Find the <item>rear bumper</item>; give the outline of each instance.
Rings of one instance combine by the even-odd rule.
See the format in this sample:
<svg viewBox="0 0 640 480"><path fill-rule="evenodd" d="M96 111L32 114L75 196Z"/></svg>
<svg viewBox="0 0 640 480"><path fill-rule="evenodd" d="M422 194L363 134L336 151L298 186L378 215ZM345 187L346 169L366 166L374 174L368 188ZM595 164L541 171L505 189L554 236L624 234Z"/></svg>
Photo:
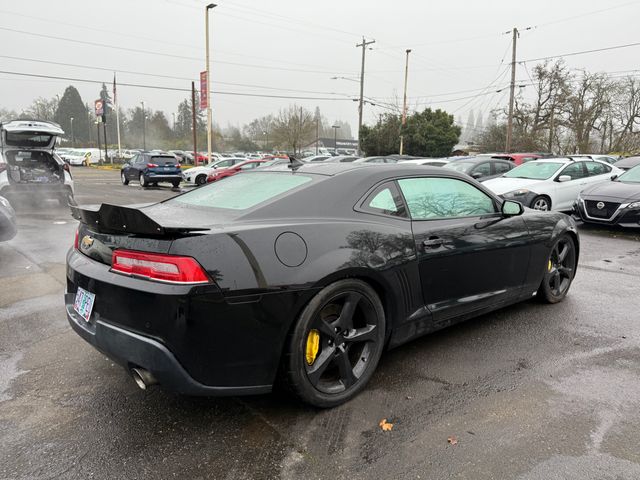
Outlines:
<svg viewBox="0 0 640 480"><path fill-rule="evenodd" d="M13 198L32 198L40 196L54 198L58 198L61 196L73 196L73 191L70 185L62 183L47 184L29 183L22 184L10 183L0 188L0 196L4 196L11 200Z"/></svg>
<svg viewBox="0 0 640 480"><path fill-rule="evenodd" d="M164 174L144 173L144 177L150 181L174 181L178 180L182 181L184 176L180 173L176 174Z"/></svg>
<svg viewBox="0 0 640 480"><path fill-rule="evenodd" d="M74 293L65 293L65 305L69 322L74 331L95 348L128 370L134 367L141 367L151 372L161 385L169 390L179 393L189 395L219 396L261 394L271 392L272 385L222 387L205 385L192 378L175 357L163 344L155 340L132 332L100 320L88 323L73 310Z"/></svg>

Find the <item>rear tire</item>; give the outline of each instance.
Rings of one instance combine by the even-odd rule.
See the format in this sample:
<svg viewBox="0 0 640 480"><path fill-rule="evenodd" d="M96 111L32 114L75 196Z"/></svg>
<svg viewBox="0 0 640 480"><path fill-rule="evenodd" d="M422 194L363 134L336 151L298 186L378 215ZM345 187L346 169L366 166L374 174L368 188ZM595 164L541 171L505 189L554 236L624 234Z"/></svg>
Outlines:
<svg viewBox="0 0 640 480"><path fill-rule="evenodd" d="M551 201L549 197L543 195L539 195L533 199L530 205L530 208L541 211L551 211Z"/></svg>
<svg viewBox="0 0 640 480"><path fill-rule="evenodd" d="M198 175L195 179L194 182L198 187L207 183L207 176L204 174L200 174L202 175Z"/></svg>
<svg viewBox="0 0 640 480"><path fill-rule="evenodd" d="M565 233L558 238L555 243L548 258L544 276L537 293L538 298L543 302L553 304L562 301L566 296L573 280L575 276L576 266L576 245L572 236Z"/></svg>
<svg viewBox="0 0 640 480"><path fill-rule="evenodd" d="M383 306L376 292L365 282L355 279L348 279L333 283L316 294L302 312L289 335L283 360L283 372L285 383L292 392L305 402L317 407L326 408L337 406L356 396L365 386L375 371L384 347L386 323Z"/></svg>
<svg viewBox="0 0 640 480"><path fill-rule="evenodd" d="M129 184L129 180L126 177L126 175L124 171L121 171L121 180L122 184L126 186L127 185Z"/></svg>
<svg viewBox="0 0 640 480"><path fill-rule="evenodd" d="M180 183L179 179L178 181L172 181L172 184L173 188L178 188L180 184Z"/></svg>
<svg viewBox="0 0 640 480"><path fill-rule="evenodd" d="M149 186L149 184L147 180L145 178L143 173L140 173L139 176L139 182L141 187L145 188Z"/></svg>

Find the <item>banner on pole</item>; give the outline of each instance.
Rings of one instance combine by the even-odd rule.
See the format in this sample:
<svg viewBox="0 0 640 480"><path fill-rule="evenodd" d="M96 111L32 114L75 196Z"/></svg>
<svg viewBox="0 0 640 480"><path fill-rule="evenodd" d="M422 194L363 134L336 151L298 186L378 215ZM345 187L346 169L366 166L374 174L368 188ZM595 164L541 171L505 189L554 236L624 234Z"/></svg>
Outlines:
<svg viewBox="0 0 640 480"><path fill-rule="evenodd" d="M202 110L208 108L208 90L209 92L207 81L207 71L202 71L204 72L200 72L200 109Z"/></svg>
<svg viewBox="0 0 640 480"><path fill-rule="evenodd" d="M102 99L97 99L99 100L95 100L94 107L95 105L95 113L96 117L100 117L104 115L104 103Z"/></svg>

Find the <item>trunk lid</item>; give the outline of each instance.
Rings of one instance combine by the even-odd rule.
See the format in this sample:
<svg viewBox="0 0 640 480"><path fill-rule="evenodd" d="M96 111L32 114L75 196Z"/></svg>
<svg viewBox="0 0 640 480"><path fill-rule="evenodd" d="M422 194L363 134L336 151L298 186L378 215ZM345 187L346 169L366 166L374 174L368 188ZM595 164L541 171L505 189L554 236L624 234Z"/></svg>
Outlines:
<svg viewBox="0 0 640 480"><path fill-rule="evenodd" d="M18 149L29 149L52 150L54 149L58 137L64 135L64 132L60 126L52 122L31 120L18 120L0 124L0 132L1 142L3 150Z"/></svg>

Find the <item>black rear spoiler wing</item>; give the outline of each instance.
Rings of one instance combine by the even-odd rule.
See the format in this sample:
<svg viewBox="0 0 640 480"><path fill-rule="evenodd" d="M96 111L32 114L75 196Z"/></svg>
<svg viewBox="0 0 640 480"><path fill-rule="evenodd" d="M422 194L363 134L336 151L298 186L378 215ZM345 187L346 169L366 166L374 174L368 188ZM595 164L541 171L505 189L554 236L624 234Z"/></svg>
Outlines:
<svg viewBox="0 0 640 480"><path fill-rule="evenodd" d="M161 225L140 209L136 208L106 204L101 204L99 209L82 208L77 206L70 206L73 217L83 223L98 231L139 234L144 235L155 235L160 236L175 233L185 233L210 230L205 227L193 227L177 225L173 226Z"/></svg>

